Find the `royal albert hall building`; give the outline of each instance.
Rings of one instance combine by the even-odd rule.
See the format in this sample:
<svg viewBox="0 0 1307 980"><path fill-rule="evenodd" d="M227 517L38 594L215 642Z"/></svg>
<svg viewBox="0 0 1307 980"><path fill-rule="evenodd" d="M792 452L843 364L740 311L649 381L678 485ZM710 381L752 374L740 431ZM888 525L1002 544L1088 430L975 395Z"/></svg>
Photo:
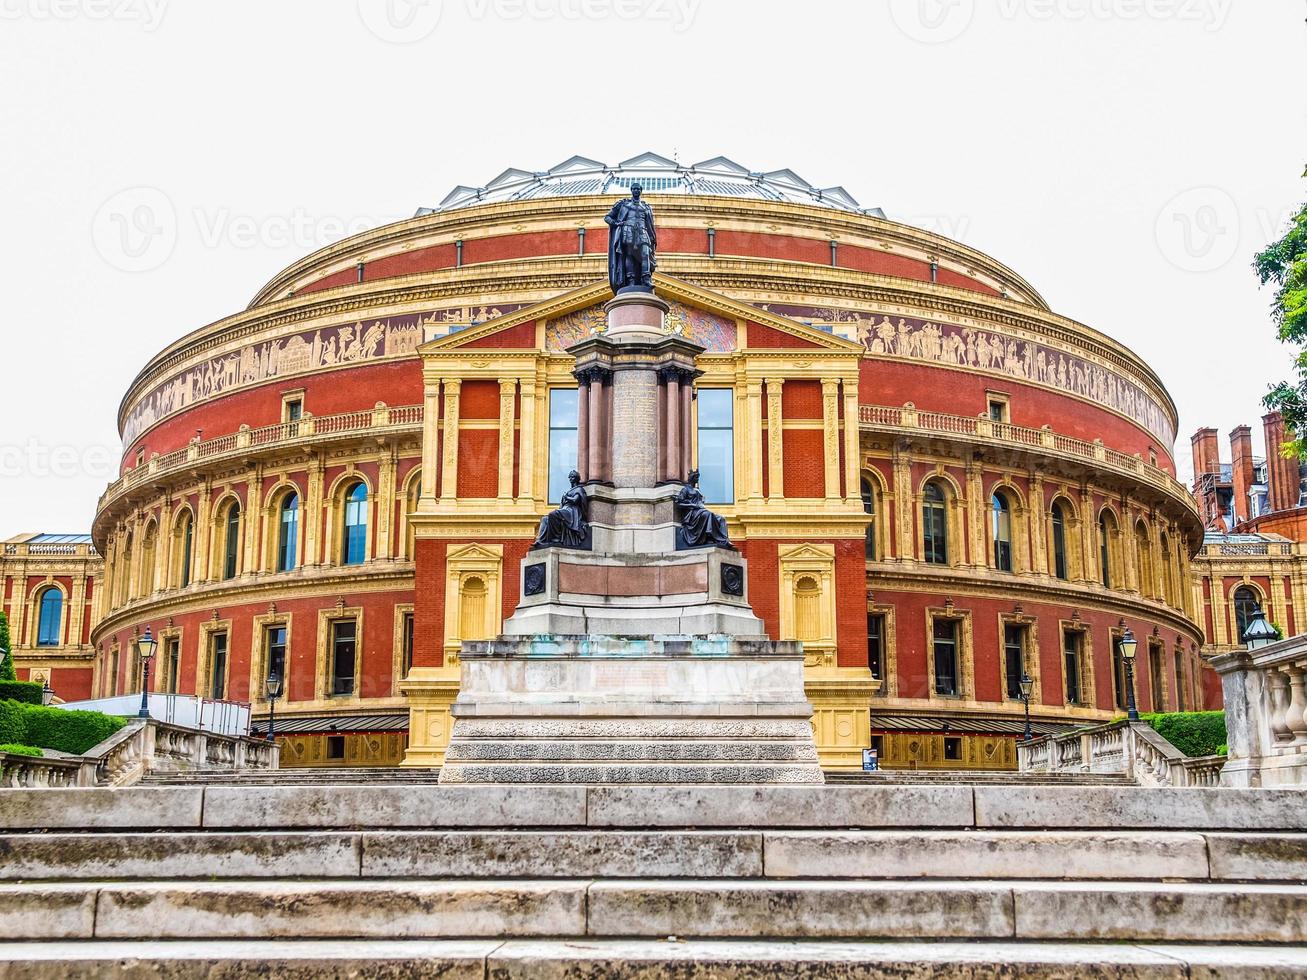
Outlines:
<svg viewBox="0 0 1307 980"><path fill-rule="evenodd" d="M519 599L519 565L576 460L579 393L567 347L603 327L607 287L605 212L638 180L655 210L659 240L656 292L671 305L667 328L702 345L691 432L704 490L748 562L750 601L774 638L803 640L818 744L826 766L860 766L862 748L877 746L884 767L1012 768L1024 718L1020 679L1028 674L1035 732L1113 718L1126 702L1118 636L1128 626L1139 640L1135 687L1140 708L1196 708L1206 700L1189 563L1203 536L1192 495L1174 479L1175 406L1155 372L1121 343L1056 313L1021 275L974 249L862 208L842 188L817 189L789 170L757 173L722 157L688 166L648 153L613 167L577 156L544 173L508 169L484 187L457 187L438 207L323 248L276 275L242 311L186 335L150 360L121 403L122 473L99 502L92 537L106 564L93 645L95 695L140 690L135 640L149 626L160 643L149 683L157 690L253 703L256 726L267 729L266 675L285 681L274 715L284 765L439 764L457 691L460 641L494 636Z"/></svg>

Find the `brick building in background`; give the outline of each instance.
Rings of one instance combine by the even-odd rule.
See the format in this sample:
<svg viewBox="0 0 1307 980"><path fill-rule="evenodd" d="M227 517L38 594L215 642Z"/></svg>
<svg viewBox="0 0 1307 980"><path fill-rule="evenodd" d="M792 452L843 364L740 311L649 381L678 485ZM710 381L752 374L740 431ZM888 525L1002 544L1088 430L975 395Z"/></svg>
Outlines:
<svg viewBox="0 0 1307 980"><path fill-rule="evenodd" d="M1230 463L1221 462L1218 432L1210 428L1199 429L1192 437L1193 491L1205 528L1204 544L1194 561L1195 604L1201 611L1205 654L1212 655L1242 646L1241 637L1254 609L1261 608L1286 637L1302 632L1307 604L1307 466L1279 449L1293 437L1277 411L1263 417L1266 457L1253 455L1250 426L1238 426L1230 434Z"/></svg>
<svg viewBox="0 0 1307 980"><path fill-rule="evenodd" d="M483 188L457 187L440 206L317 251L277 275L243 311L184 336L146 363L121 402L122 469L98 504L92 539L105 560L91 643L97 696L139 686L135 640L148 625L160 640L155 689L248 701L265 718L264 679L273 670L286 680L277 715L285 765L433 763L442 759L462 640L493 636L518 600L518 564L575 461L579 397L566 348L604 322L608 206L639 179L658 217L659 294L671 304L670 328L704 346L691 431L705 491L749 562L751 602L773 637L805 642L808 689L824 765L857 766L861 747L878 744L885 766L1012 768L1023 714L1018 681L1029 672L1037 731L1109 719L1125 704L1118 638L1127 625L1140 640L1137 691L1142 708L1192 708L1203 702L1199 592L1187 585L1204 530L1190 492L1174 479L1175 407L1153 369L1120 343L1054 312L1021 276L977 250L862 208L840 188L816 189L788 170L760 175L721 157L688 168L649 153L612 168L578 156L543 174L510 169Z"/></svg>

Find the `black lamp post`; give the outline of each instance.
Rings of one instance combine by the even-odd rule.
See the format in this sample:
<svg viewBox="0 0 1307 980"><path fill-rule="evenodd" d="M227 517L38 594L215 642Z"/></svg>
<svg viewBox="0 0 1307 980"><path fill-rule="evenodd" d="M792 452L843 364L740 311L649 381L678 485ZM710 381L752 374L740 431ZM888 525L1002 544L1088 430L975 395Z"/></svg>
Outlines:
<svg viewBox="0 0 1307 980"><path fill-rule="evenodd" d="M1140 720L1135 698L1134 687L1134 666L1137 647L1137 642L1131 630L1127 627L1121 637L1120 644L1126 675L1127 713L1128 720L1132 722Z"/></svg>
<svg viewBox="0 0 1307 980"><path fill-rule="evenodd" d="M274 740L275 730L275 702L281 694L282 680L276 672L269 674L265 681L265 692L270 708L269 726L267 738L270 742Z"/></svg>
<svg viewBox="0 0 1307 980"><path fill-rule="evenodd" d="M43 681L42 694L42 706L48 706L52 703L55 693L49 684L48 677Z"/></svg>
<svg viewBox="0 0 1307 980"><path fill-rule="evenodd" d="M148 701L149 687L149 671L150 663L154 655L156 644L151 629L147 624L144 635L138 640L138 650L143 666L143 683L140 708L137 716L142 719L150 717Z"/></svg>
<svg viewBox="0 0 1307 980"><path fill-rule="evenodd" d="M1028 741L1033 739L1033 735L1030 717L1030 702L1033 686L1033 679L1023 671L1019 684L1025 711L1025 719L1023 739Z"/></svg>

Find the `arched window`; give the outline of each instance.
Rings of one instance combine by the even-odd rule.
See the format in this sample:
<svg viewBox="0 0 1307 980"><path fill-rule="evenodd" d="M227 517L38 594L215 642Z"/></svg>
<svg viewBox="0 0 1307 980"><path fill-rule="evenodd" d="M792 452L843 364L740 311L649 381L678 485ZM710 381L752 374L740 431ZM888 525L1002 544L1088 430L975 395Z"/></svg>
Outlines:
<svg viewBox="0 0 1307 980"><path fill-rule="evenodd" d="M865 556L867 560L876 560L877 556L876 541L876 527L875 516L876 512L874 488L871 479L863 478L860 485L862 503L864 512L870 519L865 532Z"/></svg>
<svg viewBox="0 0 1307 980"><path fill-rule="evenodd" d="M1099 528L1099 552L1101 579L1104 588L1112 588L1116 578L1115 570L1113 566L1113 537L1116 531L1116 524L1114 516L1110 511L1105 510L1100 513Z"/></svg>
<svg viewBox="0 0 1307 980"><path fill-rule="evenodd" d="M290 492L283 498L279 510L279 526L276 571L289 571L296 568L299 513L299 500L297 492Z"/></svg>
<svg viewBox="0 0 1307 980"><path fill-rule="evenodd" d="M1156 582L1155 578L1151 544L1146 526L1141 522L1136 524L1135 531L1135 540L1138 571L1138 590L1142 596L1153 597L1156 591Z"/></svg>
<svg viewBox="0 0 1307 980"><path fill-rule="evenodd" d="M351 487L345 496L342 548L342 564L359 564L365 560L366 552L367 516L367 486L359 481Z"/></svg>
<svg viewBox="0 0 1307 980"><path fill-rule="evenodd" d="M947 517L945 493L936 481L926 484L923 492L922 515L923 556L926 563L948 565Z"/></svg>
<svg viewBox="0 0 1307 980"><path fill-rule="evenodd" d="M1052 504L1051 513L1051 534L1053 570L1056 577L1064 580L1069 578L1068 569L1066 539L1066 520L1063 506L1060 501L1056 501Z"/></svg>
<svg viewBox="0 0 1307 980"><path fill-rule="evenodd" d="M796 581L794 587L795 609L795 638L801 641L813 642L821 639L821 594L819 581L811 576L803 576Z"/></svg>
<svg viewBox="0 0 1307 980"><path fill-rule="evenodd" d="M1239 586L1234 592L1233 597L1236 628L1235 643L1244 643L1243 638L1252 620L1254 613L1261 608L1260 598L1255 590L1247 586Z"/></svg>
<svg viewBox="0 0 1307 980"><path fill-rule="evenodd" d="M37 645L45 647L60 645L62 634L62 617L63 595L57 587L52 586L45 589L39 597L39 607Z"/></svg>
<svg viewBox="0 0 1307 980"><path fill-rule="evenodd" d="M1012 519L1011 508L1006 495L1000 492L992 496L992 531L994 547L994 563L997 570L1011 572L1013 569L1012 544Z"/></svg>
<svg viewBox="0 0 1307 980"><path fill-rule="evenodd" d="M460 639L467 640L485 639L486 606L488 593L488 587L485 579L477 576L470 576L464 580L461 591L460 626Z"/></svg>
<svg viewBox="0 0 1307 980"><path fill-rule="evenodd" d="M181 589L190 585L191 581L193 562L194 519L192 515L188 509L181 517L178 523L176 533L179 546L177 550L179 566L174 576L174 580Z"/></svg>
<svg viewBox="0 0 1307 980"><path fill-rule="evenodd" d="M223 579L230 579L236 576L238 567L240 536L241 508L238 501L233 500L226 511L223 557Z"/></svg>

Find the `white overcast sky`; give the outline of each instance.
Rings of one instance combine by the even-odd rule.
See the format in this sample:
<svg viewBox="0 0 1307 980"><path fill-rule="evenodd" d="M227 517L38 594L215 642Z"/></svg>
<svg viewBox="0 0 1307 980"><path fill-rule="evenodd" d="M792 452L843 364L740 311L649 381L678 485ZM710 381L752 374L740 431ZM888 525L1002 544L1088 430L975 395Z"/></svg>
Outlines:
<svg viewBox="0 0 1307 980"><path fill-rule="evenodd" d="M1250 261L1307 196L1301 79L1306 9L1300 0L437 0L0 0L0 529L0 538L24 531L85 531L117 457L116 406L144 360L182 334L244 307L257 289L290 261L357 228L408 217L458 184L482 184L508 166L542 170L576 153L614 162L648 149L691 162L723 153L759 171L789 167L818 186L838 184L892 218L932 227L991 254L1023 274L1059 310L1128 344L1157 369L1181 409L1179 464L1189 473L1188 435L1201 424L1227 430L1248 421L1260 441L1260 398L1270 381L1288 373L1291 353L1277 344ZM119 223L144 203L163 216L150 239Z"/></svg>

